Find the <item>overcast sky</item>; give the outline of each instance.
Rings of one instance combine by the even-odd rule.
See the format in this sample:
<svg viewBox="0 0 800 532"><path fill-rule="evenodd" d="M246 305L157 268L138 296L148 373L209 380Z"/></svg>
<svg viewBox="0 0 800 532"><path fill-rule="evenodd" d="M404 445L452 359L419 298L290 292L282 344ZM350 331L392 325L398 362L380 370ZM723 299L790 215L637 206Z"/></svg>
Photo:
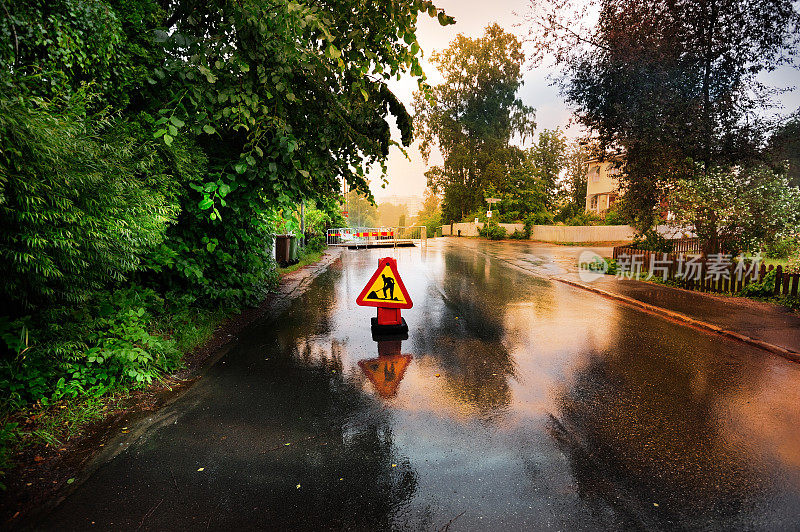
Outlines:
<svg viewBox="0 0 800 532"><path fill-rule="evenodd" d="M513 13L523 14L528 6L527 0L437 0L435 4L456 19L456 24L444 27L440 26L436 20L423 15L419 16L417 38L424 52L423 67L430 83L435 84L443 79L429 59L432 51L445 49L451 40L460 33L470 37L482 36L485 26L496 22L506 30L522 37L526 32L526 28L518 26L522 18ZM571 112L547 77L553 71L547 68L524 69L524 83L519 94L524 103L535 108L537 131L561 126L570 137L581 133L578 126L570 125ZM388 163L388 184L383 189L377 172L371 181L371 188L377 199L391 195L423 195L426 184L425 175L426 167L415 143L407 151L410 160L406 159L397 147L391 147ZM410 76L390 83L390 88L405 103L408 110L412 112L413 94L417 87L416 82ZM768 76L764 80L771 84L784 87L800 85L800 72L794 69L784 69ZM783 104L786 109L793 110L800 107L800 90L782 96ZM442 160L434 156L429 163L434 166ZM400 138L395 130L395 139Z"/></svg>

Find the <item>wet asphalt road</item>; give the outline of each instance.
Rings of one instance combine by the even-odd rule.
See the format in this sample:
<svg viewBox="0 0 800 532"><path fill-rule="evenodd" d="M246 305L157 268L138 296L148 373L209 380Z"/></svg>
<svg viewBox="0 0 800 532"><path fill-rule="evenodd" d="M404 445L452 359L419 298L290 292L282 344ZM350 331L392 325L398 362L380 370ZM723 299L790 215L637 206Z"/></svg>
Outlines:
<svg viewBox="0 0 800 532"><path fill-rule="evenodd" d="M800 365L723 338L691 329L546 278L572 259L543 252L534 244L438 240L423 248L348 251L280 316L253 325L234 348L122 453L97 471L38 526L49 529L342 529L482 530L734 529L793 530L800 522ZM404 313L411 335L402 345L378 344L371 339L369 321L375 309L355 306L354 300L383 256L394 256L415 305Z"/></svg>

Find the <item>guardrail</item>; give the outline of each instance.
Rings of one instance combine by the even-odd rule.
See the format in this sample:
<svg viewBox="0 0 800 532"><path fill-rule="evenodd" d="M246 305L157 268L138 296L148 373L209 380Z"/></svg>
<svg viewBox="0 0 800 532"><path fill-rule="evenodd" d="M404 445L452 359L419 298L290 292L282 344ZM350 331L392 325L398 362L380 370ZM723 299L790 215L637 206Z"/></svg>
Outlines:
<svg viewBox="0 0 800 532"><path fill-rule="evenodd" d="M427 232L425 226L413 226L411 227L370 227L336 228L328 229L326 241L329 246L356 246L395 245L412 243L416 241L427 241Z"/></svg>

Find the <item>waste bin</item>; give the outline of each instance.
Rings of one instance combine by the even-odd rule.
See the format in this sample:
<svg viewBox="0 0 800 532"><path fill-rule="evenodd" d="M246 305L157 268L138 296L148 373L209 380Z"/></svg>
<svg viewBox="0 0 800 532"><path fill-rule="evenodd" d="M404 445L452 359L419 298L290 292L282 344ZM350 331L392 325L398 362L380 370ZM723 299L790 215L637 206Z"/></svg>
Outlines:
<svg viewBox="0 0 800 532"><path fill-rule="evenodd" d="M291 242L292 235L275 235L275 260L282 268L289 264L290 260Z"/></svg>
<svg viewBox="0 0 800 532"><path fill-rule="evenodd" d="M298 243L297 235L290 235L289 242L289 263L292 264L299 262Z"/></svg>

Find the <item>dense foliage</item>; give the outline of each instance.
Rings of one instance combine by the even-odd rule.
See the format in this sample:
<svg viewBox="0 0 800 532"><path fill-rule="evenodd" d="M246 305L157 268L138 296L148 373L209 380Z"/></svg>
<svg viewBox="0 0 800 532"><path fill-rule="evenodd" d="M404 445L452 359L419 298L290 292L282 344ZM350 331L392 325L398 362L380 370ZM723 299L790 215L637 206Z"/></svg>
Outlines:
<svg viewBox="0 0 800 532"><path fill-rule="evenodd" d="M764 167L748 168L715 168L692 179L681 180L669 185L667 191L671 209L675 216L674 223L680 227L693 226L696 233L711 252L721 247L729 252L757 250L767 243L772 244L787 238L793 238L800 230L800 190L789 186L787 178Z"/></svg>
<svg viewBox="0 0 800 532"><path fill-rule="evenodd" d="M428 93L422 91L416 95L415 107L421 150L426 160L434 146L442 153L444 163L427 171L428 185L436 192L442 194L442 213L444 222L459 221L484 207L484 193L491 187L499 191L507 187L509 173L525 158L522 150L511 144L512 136L524 138L534 133L533 110L522 103L516 95L522 83L521 78L524 59L521 41L495 24L487 27L482 38L469 38L459 34L447 49L433 54L433 59L445 79Z"/></svg>
<svg viewBox="0 0 800 532"><path fill-rule="evenodd" d="M538 58L553 58L564 76L559 79L564 95L575 108L578 119L596 135L603 148L625 149L626 162L623 174L624 203L640 231L650 228L659 216L662 185L708 173L713 167L751 164L763 158L762 149L769 123L764 119L774 91L762 84L759 75L797 58L800 14L792 0L772 0L719 2L714 0L579 1L533 0L527 17Z"/></svg>
<svg viewBox="0 0 800 532"><path fill-rule="evenodd" d="M178 364L180 352L200 336L210 309L226 309L256 302L276 281L270 243L275 231L298 230L298 203L308 201L311 236L323 234L323 224L341 222L338 193L344 181L353 192L370 195L365 175L373 165L384 165L391 144L411 142L411 117L387 87L387 80L407 71L423 82L416 28L418 15L435 17L442 25L454 22L428 0L385 1L380 8L351 0L311 3L277 0L191 2L187 0L20 0L3 4L0 21L0 251L4 266L0 296L9 303L0 322L4 348L0 372L0 384L11 406L149 381ZM392 119L400 132L400 140L390 138Z"/></svg>

